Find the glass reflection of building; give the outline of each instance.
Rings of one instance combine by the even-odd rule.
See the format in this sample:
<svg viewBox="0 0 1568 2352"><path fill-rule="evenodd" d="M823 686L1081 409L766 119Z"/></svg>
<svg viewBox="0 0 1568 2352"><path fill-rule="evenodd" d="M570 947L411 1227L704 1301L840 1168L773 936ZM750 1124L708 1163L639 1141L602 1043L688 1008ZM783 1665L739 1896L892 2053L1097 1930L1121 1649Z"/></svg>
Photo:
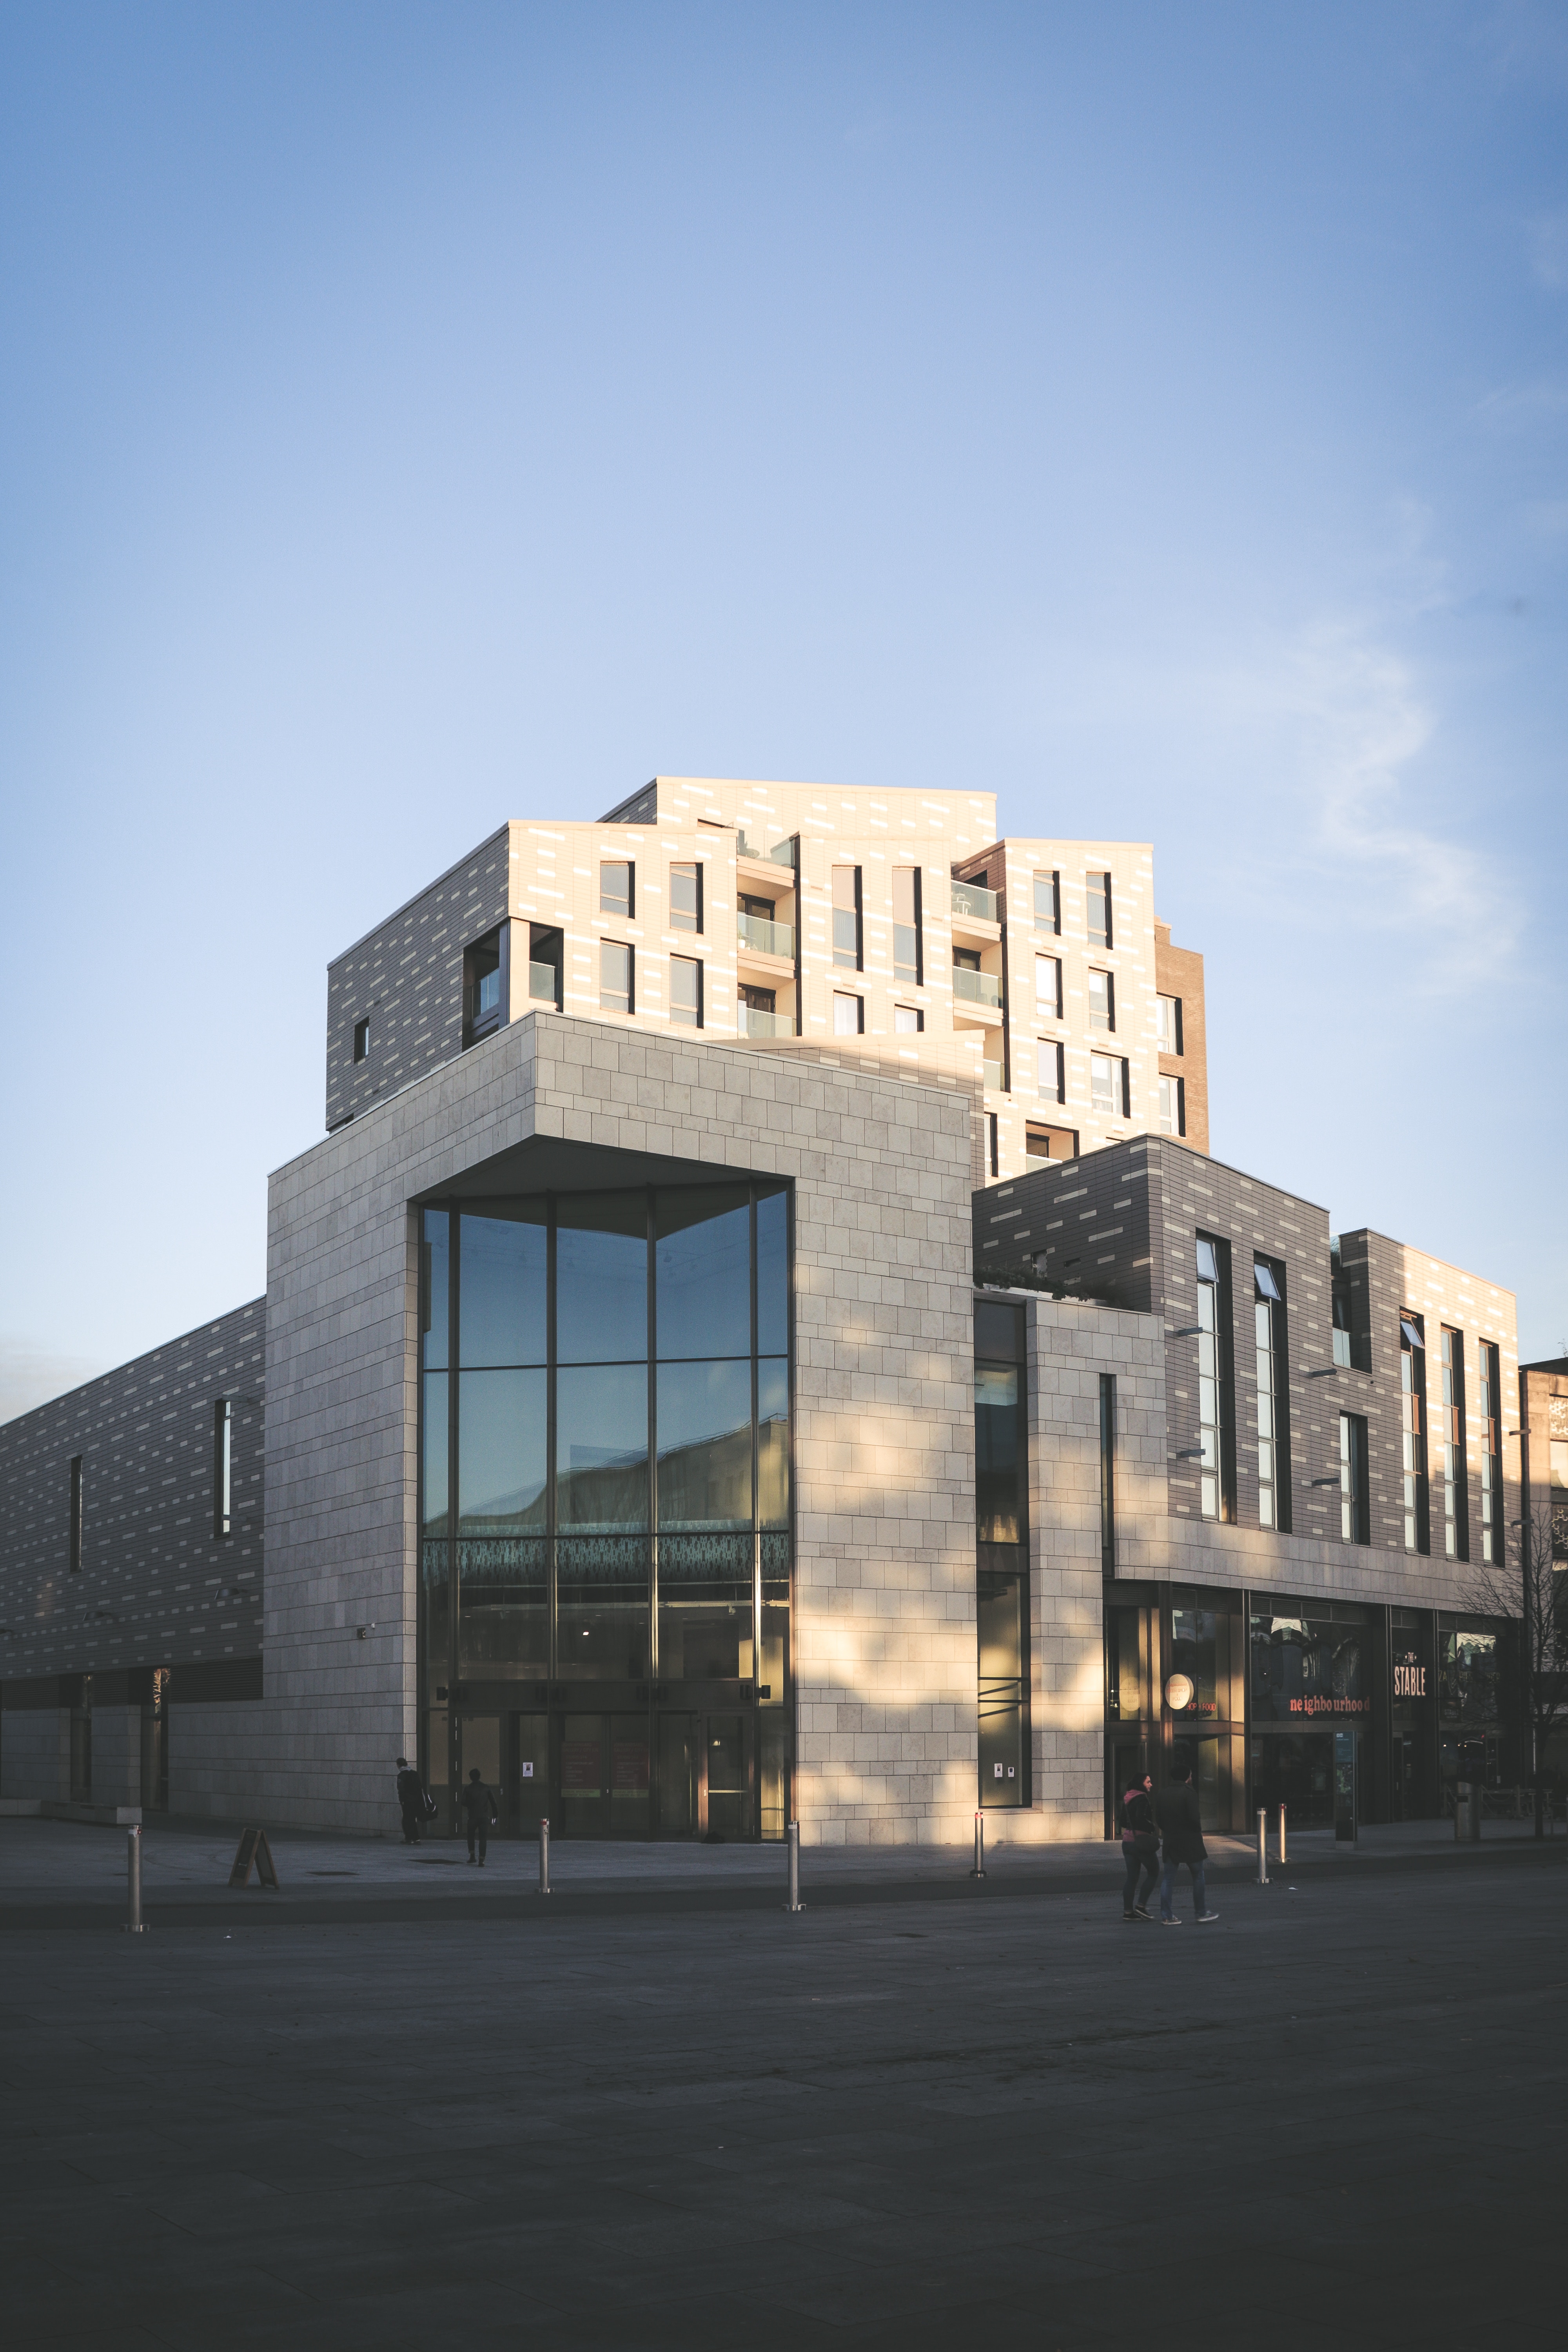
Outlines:
<svg viewBox="0 0 1568 2352"><path fill-rule="evenodd" d="M1371 1818L1371 1759L1362 1737L1373 1716L1369 1666L1369 1611L1361 1604L1320 1601L1253 1607L1249 1623L1252 1801L1272 1816L1281 1803L1298 1828L1329 1827L1334 1822L1336 1735L1356 1760L1357 1809L1361 1819Z"/></svg>
<svg viewBox="0 0 1568 2352"><path fill-rule="evenodd" d="M422 1768L434 1789L452 1790L474 1762L502 1794L508 1826L528 1830L543 1811L568 1834L783 1836L791 1759L790 1238L787 1187L746 1181L437 1204L422 1211L419 1655Z"/></svg>
<svg viewBox="0 0 1568 2352"><path fill-rule="evenodd" d="M976 1605L979 1798L982 1807L1023 1807L1030 1804L1029 1619L1025 1331L1022 1309L999 1301L978 1300L974 1311L974 1380L977 1580Z"/></svg>

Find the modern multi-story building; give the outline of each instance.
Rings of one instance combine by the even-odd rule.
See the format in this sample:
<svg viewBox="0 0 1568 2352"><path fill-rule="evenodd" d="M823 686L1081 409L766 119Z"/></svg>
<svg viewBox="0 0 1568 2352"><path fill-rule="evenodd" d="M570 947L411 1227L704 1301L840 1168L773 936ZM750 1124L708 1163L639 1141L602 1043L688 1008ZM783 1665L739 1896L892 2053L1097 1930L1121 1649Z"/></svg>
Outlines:
<svg viewBox="0 0 1568 2352"><path fill-rule="evenodd" d="M996 1176L1147 1129L1209 1149L1203 957L1171 946L1170 927L1155 918L1152 854L1147 844L997 839L992 793L849 793L827 786L658 778L596 824L510 822L330 966L326 1122L331 1130L536 1007L703 1040L885 1045L912 1067L941 1060L918 1041L948 1041L947 1063L978 1074L983 1160Z"/></svg>
<svg viewBox="0 0 1568 2352"><path fill-rule="evenodd" d="M1476 1604L1473 1566L1504 1555L1520 1496L1512 1298L1366 1231L1331 1236L1326 1213L1205 1157L1201 975L1161 940L1143 849L994 841L990 801L659 782L599 827L509 827L331 967L328 1135L270 1180L267 1297L0 1429L0 1801L119 1805L388 1831L395 1758L412 1755L447 1805L473 1763L501 1790L511 1832L777 1838L791 1816L817 1842L962 1837L978 1802L1008 1810L1015 1837L1100 1835L1126 1771L1186 1744L1215 1827L1283 1797L1300 1820L1437 1811L1453 1779L1514 1769L1505 1621ZM1060 1134L1032 1152L1041 1097L1011 1083L1050 1034L1059 1011ZM1093 1062L1113 1045L1126 1071L1113 1115L1095 1111ZM1161 1082L1184 1090L1185 1136L1160 1132Z"/></svg>

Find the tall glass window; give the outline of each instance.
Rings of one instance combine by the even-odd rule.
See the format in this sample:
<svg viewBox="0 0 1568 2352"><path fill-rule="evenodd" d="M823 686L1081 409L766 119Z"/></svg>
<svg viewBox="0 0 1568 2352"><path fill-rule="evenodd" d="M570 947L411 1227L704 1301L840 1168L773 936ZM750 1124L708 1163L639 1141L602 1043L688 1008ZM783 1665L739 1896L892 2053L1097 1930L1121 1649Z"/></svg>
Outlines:
<svg viewBox="0 0 1568 2352"><path fill-rule="evenodd" d="M1488 1565L1502 1564L1502 1508L1500 1397L1499 1380L1499 1349L1496 1344L1483 1341L1479 1345L1479 1408L1483 1427L1483 1449L1481 1484L1481 1528L1482 1559Z"/></svg>
<svg viewBox="0 0 1568 2352"><path fill-rule="evenodd" d="M1029 1613L1022 1316L1016 1307L984 1299L974 1309L975 1449L978 1556L976 1601L978 1699L979 1797L982 1807L1026 1805L1029 1801L1028 1677Z"/></svg>
<svg viewBox="0 0 1568 2352"><path fill-rule="evenodd" d="M835 967L858 971L862 964L862 937L861 868L857 866L836 866L832 868L833 960Z"/></svg>
<svg viewBox="0 0 1568 2352"><path fill-rule="evenodd" d="M1426 1391L1424 1323L1420 1317L1403 1313L1399 1321L1403 1463L1404 1540L1406 1550L1426 1552L1429 1549L1427 1473L1425 1423Z"/></svg>
<svg viewBox="0 0 1568 2352"><path fill-rule="evenodd" d="M923 982L923 963L921 925L921 875L920 867L895 867L893 873L893 935L895 976L898 980L918 985Z"/></svg>
<svg viewBox="0 0 1568 2352"><path fill-rule="evenodd" d="M1363 1417L1343 1412L1340 1415L1340 1465L1342 1504L1342 1537L1344 1541L1365 1544L1371 1541L1366 1419Z"/></svg>
<svg viewBox="0 0 1568 2352"><path fill-rule="evenodd" d="M1060 932L1060 910L1059 869L1047 872L1036 872L1033 877L1034 928L1037 933L1055 935Z"/></svg>
<svg viewBox="0 0 1568 2352"><path fill-rule="evenodd" d="M1258 1510L1260 1527L1278 1528L1287 1524L1289 1513L1281 1513L1280 1448L1283 1400L1279 1393L1282 1349L1278 1344L1277 1320L1283 1308L1277 1275L1268 1263L1255 1262L1255 1321L1257 1390Z"/></svg>
<svg viewBox="0 0 1568 2352"><path fill-rule="evenodd" d="M1466 1496L1463 1335L1459 1331L1444 1327L1440 1339L1443 1420L1442 1446L1444 1486L1445 1551L1448 1559L1467 1559L1468 1554Z"/></svg>
<svg viewBox="0 0 1568 2352"><path fill-rule="evenodd" d="M1225 1420L1226 1387L1223 1350L1222 1289L1219 1244L1205 1236L1198 1236L1196 1247L1198 1325L1198 1369L1201 1513L1205 1519L1225 1517Z"/></svg>

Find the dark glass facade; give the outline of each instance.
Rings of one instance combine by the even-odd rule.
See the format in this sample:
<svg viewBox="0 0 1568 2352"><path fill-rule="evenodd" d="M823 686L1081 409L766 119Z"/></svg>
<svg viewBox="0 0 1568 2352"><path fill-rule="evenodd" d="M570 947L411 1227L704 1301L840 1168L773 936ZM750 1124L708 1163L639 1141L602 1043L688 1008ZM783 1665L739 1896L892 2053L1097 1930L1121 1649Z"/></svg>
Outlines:
<svg viewBox="0 0 1568 2352"><path fill-rule="evenodd" d="M458 1786L474 1764L500 1795L505 1829L530 1834L542 1814L566 1835L783 1837L793 1761L790 1192L778 1183L744 1181L431 1205L420 1213L420 1767L452 1820Z"/></svg>
<svg viewBox="0 0 1568 2352"><path fill-rule="evenodd" d="M1023 1308L998 1301L978 1300L974 1311L974 1350L977 1579L976 1595L979 1802L983 1808L1027 1806L1031 1801L1029 1707L1029 1592L1026 1456L1026 1381Z"/></svg>

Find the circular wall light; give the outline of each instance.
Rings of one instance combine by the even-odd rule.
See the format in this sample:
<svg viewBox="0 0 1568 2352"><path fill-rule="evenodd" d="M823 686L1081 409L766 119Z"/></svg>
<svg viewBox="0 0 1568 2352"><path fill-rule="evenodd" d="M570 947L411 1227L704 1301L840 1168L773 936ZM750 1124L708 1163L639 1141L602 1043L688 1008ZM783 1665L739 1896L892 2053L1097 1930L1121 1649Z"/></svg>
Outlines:
<svg viewBox="0 0 1568 2352"><path fill-rule="evenodd" d="M1184 1712L1193 1705L1195 1696L1194 1681L1186 1674L1175 1673L1169 1677L1165 1688L1167 1705L1173 1712Z"/></svg>

